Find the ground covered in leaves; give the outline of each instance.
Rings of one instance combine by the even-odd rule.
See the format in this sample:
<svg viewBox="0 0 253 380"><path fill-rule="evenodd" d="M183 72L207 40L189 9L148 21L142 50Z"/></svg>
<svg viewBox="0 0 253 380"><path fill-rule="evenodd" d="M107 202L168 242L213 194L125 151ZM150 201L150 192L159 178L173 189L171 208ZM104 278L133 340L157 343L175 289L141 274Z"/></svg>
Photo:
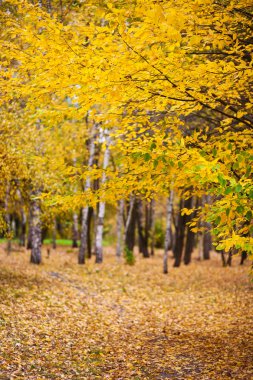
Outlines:
<svg viewBox="0 0 253 380"><path fill-rule="evenodd" d="M90 262L84 266L76 265L76 252L66 252L66 248L58 248L48 260L44 252L44 262L40 267L29 265L29 252L13 252L8 258L2 248L0 257L0 379L23 379L27 380L54 379L78 380L87 379L177 379L249 379L253 378L252 361L253 344L252 339L253 324L252 315L253 291L249 276L249 265L241 267L235 261L232 268L222 268L219 257L215 257L209 262L193 262L190 266L177 269L171 268L168 276L161 274L162 259L159 253L152 259L138 259L134 267L130 267L116 261L109 247L105 257L105 263L99 266Z"/></svg>

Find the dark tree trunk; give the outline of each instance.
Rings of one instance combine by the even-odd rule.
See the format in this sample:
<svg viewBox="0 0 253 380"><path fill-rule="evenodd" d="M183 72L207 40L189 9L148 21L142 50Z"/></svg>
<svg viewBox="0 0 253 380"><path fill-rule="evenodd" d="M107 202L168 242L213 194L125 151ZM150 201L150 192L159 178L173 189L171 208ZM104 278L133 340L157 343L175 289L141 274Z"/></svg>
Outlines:
<svg viewBox="0 0 253 380"><path fill-rule="evenodd" d="M154 256L155 240L155 202L153 198L150 202L150 206L149 211L150 209L149 216L149 220L150 236L150 240L151 256Z"/></svg>
<svg viewBox="0 0 253 380"><path fill-rule="evenodd" d="M245 260L247 259L247 252L245 251L243 251L241 255L241 258L240 265L243 265Z"/></svg>
<svg viewBox="0 0 253 380"><path fill-rule="evenodd" d="M227 265L231 267L232 265L232 261L233 251L234 250L230 249L228 254Z"/></svg>
<svg viewBox="0 0 253 380"><path fill-rule="evenodd" d="M72 248L77 248L78 246L79 233L78 228L78 215L77 213L73 213L73 217L72 234Z"/></svg>
<svg viewBox="0 0 253 380"><path fill-rule="evenodd" d="M195 243L195 233L191 231L191 229L188 225L186 235L186 239L184 253L184 264L187 265L191 262L191 258ZM189 223L195 216L196 218L196 212L195 210L192 214L187 217L187 223ZM192 208L197 206L195 203L194 198L189 198L190 208Z"/></svg>
<svg viewBox="0 0 253 380"><path fill-rule="evenodd" d="M210 253L212 246L212 239L210 231L210 225L209 223L205 223L205 225L207 229L204 233L203 238L203 259L205 260L209 260L210 258Z"/></svg>
<svg viewBox="0 0 253 380"><path fill-rule="evenodd" d="M125 244L126 248L130 251L133 251L135 243L135 235L136 217L136 213L137 215L136 208L136 203L135 198L133 198L130 200L130 204L128 208L128 214L125 231Z"/></svg>
<svg viewBox="0 0 253 380"><path fill-rule="evenodd" d="M173 241L172 240L172 228L173 210L174 192L171 188L169 199L168 197L167 203L166 220L166 228L164 246L163 265L163 273L166 274L168 273L168 253L172 248Z"/></svg>
<svg viewBox="0 0 253 380"><path fill-rule="evenodd" d="M190 208L191 206L191 199L185 200L181 199L180 202L178 216L177 220L175 242L174 253L175 259L174 263L174 267L179 267L181 263L182 255L184 246L185 226L186 228L187 219L187 215L181 215L181 212L182 208Z"/></svg>
<svg viewBox="0 0 253 380"><path fill-rule="evenodd" d="M41 233L41 244L43 244L43 243L46 238L48 234L48 229L45 225L43 228L42 226Z"/></svg>
<svg viewBox="0 0 253 380"><path fill-rule="evenodd" d="M88 212L87 229L87 254L88 258L91 258L92 256L92 246L91 231L92 233L91 225L93 214L93 208L91 207L89 207Z"/></svg>
<svg viewBox="0 0 253 380"><path fill-rule="evenodd" d="M19 244L21 247L25 247L26 243L26 227L27 219L26 214L24 210L24 204L22 195L20 190L18 188L17 190L17 194L20 204L20 219L18 219L19 225L19 233L18 231L19 239Z"/></svg>
<svg viewBox="0 0 253 380"><path fill-rule="evenodd" d="M29 219L28 223L29 225L27 241L27 249L32 249L32 227L33 229L32 220L32 213L31 209L32 207L30 204L29 213Z"/></svg>
<svg viewBox="0 0 253 380"><path fill-rule="evenodd" d="M93 240L93 244L92 249L91 247L92 252L91 254L95 255L96 249L96 241L95 239L97 231L98 215L98 205L96 204L95 208L93 210L93 234L94 238Z"/></svg>
<svg viewBox="0 0 253 380"><path fill-rule="evenodd" d="M9 205L10 189L10 185L8 184L7 186L5 198L5 220L6 224L7 240L7 247L6 245L7 254L8 256L11 252L11 234L12 230L11 225L11 216L9 212Z"/></svg>
<svg viewBox="0 0 253 380"><path fill-rule="evenodd" d="M188 228L187 230L186 241L184 255L184 264L187 265L191 262L191 258L193 250L194 250L195 240L195 233L191 231L189 227Z"/></svg>
<svg viewBox="0 0 253 380"><path fill-rule="evenodd" d="M123 199L118 201L117 214L117 238L116 255L119 259L120 258L122 251L122 235L124 219L124 201Z"/></svg>
<svg viewBox="0 0 253 380"><path fill-rule="evenodd" d="M52 248L55 249L56 249L57 245L56 244L56 239L57 227L57 223L55 218L54 220L52 234Z"/></svg>
<svg viewBox="0 0 253 380"><path fill-rule="evenodd" d="M20 232L19 241L20 246L25 247L26 243L26 215L22 207L21 212L21 219Z"/></svg>
<svg viewBox="0 0 253 380"><path fill-rule="evenodd" d="M139 249L140 253L142 253L144 258L148 258L149 257L147 235L146 237L145 231L143 225L143 204L142 200L138 199L137 198L136 205L137 221L138 233L139 245Z"/></svg>
<svg viewBox="0 0 253 380"><path fill-rule="evenodd" d="M220 251L221 254L222 264L223 267L226 267L227 265L225 254L224 250Z"/></svg>

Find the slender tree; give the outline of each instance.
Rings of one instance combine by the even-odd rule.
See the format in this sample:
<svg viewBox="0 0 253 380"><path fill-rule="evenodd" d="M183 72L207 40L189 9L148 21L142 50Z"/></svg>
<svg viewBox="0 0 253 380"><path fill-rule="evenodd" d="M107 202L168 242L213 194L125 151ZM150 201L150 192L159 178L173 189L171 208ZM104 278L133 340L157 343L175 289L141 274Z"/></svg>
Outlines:
<svg viewBox="0 0 253 380"><path fill-rule="evenodd" d="M169 197L167 201L166 223L165 241L164 246L163 266L163 273L166 274L168 273L168 253L171 248L172 250L172 219L173 209L174 191L172 190L171 189Z"/></svg>
<svg viewBox="0 0 253 380"><path fill-rule="evenodd" d="M148 246L148 238L147 233L148 235L147 226L146 228L147 221L145 224L145 228L143 225L143 202L141 199L137 199L136 202L137 221L138 233L139 246L139 250L143 255L144 258L148 258L149 257ZM144 219L147 220L147 218Z"/></svg>
<svg viewBox="0 0 253 380"><path fill-rule="evenodd" d="M104 201L100 201L98 207L98 217L96 235L95 239L96 243L95 247L96 263L101 263L103 260L103 249L102 245L103 239L104 219L105 215L105 203ZM106 131L105 134L106 146L104 154L103 167L103 173L101 181L101 187L106 181L106 170L109 164L110 154L110 137L108 131Z"/></svg>
<svg viewBox="0 0 253 380"><path fill-rule="evenodd" d="M31 199L31 229L31 260L30 258L31 263L36 264L40 264L41 262L41 250L42 238L41 217L41 210L40 201L38 198L39 193L40 195L40 191L36 190L38 191L33 191Z"/></svg>
<svg viewBox="0 0 253 380"><path fill-rule="evenodd" d="M124 200L122 199L117 202L117 241L116 252L116 256L119 258L121 256L122 250L122 236L124 217Z"/></svg>
<svg viewBox="0 0 253 380"><path fill-rule="evenodd" d="M135 243L135 236L136 216L136 199L134 195L131 195L128 207L128 211L126 221L124 235L124 241L125 249L126 247L129 251L133 251Z"/></svg>
<svg viewBox="0 0 253 380"><path fill-rule="evenodd" d="M78 263L80 264L84 264L85 262L85 255L87 250L88 228L88 218L89 206L86 206L82 208L81 232L80 245L78 259ZM95 149L96 131L97 127L94 123L91 133L91 135L89 143L89 148L88 169L92 167L94 159ZM86 179L85 188L84 190L87 191L90 189L91 185L91 180L89 174L88 174Z"/></svg>
<svg viewBox="0 0 253 380"><path fill-rule="evenodd" d="M191 200L190 198L186 200L181 199L180 201L176 227L176 232L175 241L174 254L175 256L174 267L179 267L181 263L182 256L184 245L185 236L185 232L187 220L187 215L182 215L181 211L184 207L189 209L191 206Z"/></svg>

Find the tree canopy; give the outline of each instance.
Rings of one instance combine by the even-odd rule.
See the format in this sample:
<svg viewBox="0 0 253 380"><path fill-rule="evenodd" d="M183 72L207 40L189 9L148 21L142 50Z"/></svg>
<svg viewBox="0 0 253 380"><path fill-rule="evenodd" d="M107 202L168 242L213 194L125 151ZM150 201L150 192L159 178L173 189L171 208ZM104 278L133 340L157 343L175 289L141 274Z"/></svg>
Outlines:
<svg viewBox="0 0 253 380"><path fill-rule="evenodd" d="M183 0L159 1L136 0L39 2L22 0L7 0L1 2L0 18L1 26L1 135L2 157L0 171L2 180L0 189L3 199L9 183L17 185L26 193L27 186L41 190L37 195L49 212L56 213L103 201L114 204L118 200L137 193L148 200L168 193L172 187L185 197L211 195L213 201L196 210L185 208L182 213L198 212L190 225L195 232L200 228L198 221L199 216L211 223L218 249L246 251L253 256L252 222L253 196L252 171L253 149L252 78L252 2L248 0L207 0L187 2ZM111 164L105 168L100 165L88 166L88 151L86 143L91 137L95 123L99 144L106 149L106 135L110 135ZM94 191L82 185L87 178L102 178L104 172L106 176L99 189ZM15 203L15 195L11 199Z"/></svg>

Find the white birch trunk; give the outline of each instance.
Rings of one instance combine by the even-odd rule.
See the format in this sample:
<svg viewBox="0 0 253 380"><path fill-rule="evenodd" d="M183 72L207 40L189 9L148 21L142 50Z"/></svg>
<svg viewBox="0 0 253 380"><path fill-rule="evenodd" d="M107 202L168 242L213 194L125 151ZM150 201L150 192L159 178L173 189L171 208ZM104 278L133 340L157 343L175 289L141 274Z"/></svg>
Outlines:
<svg viewBox="0 0 253 380"><path fill-rule="evenodd" d="M32 198L31 203L31 225L32 229L31 234L31 242L32 246L31 253L31 263L38 264L42 263L41 262L41 240L42 236L41 225L41 215L40 202L37 198L39 194L39 191L35 191L37 192L33 192L32 196L36 196L36 198Z"/></svg>
<svg viewBox="0 0 253 380"><path fill-rule="evenodd" d="M103 260L103 246L102 248L103 236L104 221L105 211L105 202L99 202L98 215L97 226L95 240L95 247L96 263L101 263ZM104 170L101 181L101 182L102 187L106 180L106 172L105 172L109 164L110 156L110 138L108 134L106 137L106 148L104 153L103 170Z"/></svg>
<svg viewBox="0 0 253 380"><path fill-rule="evenodd" d="M173 204L174 194L173 190L171 190L167 205L166 225L165 242L164 248L163 267L163 273L166 274L168 273L168 252L172 245L172 230L171 232L172 224L172 218Z"/></svg>

